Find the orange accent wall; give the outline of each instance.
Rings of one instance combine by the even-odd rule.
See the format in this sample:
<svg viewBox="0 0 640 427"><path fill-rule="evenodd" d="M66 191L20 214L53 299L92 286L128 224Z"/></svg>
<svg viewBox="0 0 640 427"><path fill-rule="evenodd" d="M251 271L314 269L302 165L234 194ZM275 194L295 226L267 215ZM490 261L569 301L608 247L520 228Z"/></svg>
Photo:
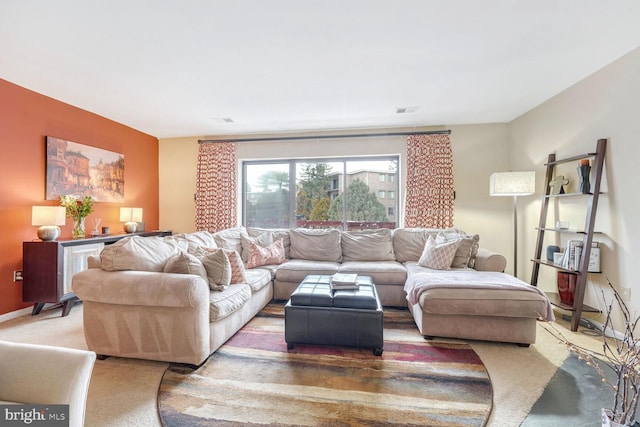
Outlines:
<svg viewBox="0 0 640 427"><path fill-rule="evenodd" d="M45 139L47 135L124 154L125 170L125 203L96 203L94 211L86 219L87 234L93 227L92 218L102 218L101 226L109 226L112 234L122 232L122 225L119 221L119 207L126 206L142 207L146 230L157 230L159 222L159 194L158 139L154 137L100 116L42 95L0 79L0 315L32 305L22 302L22 282L13 283L13 270L22 270L22 242L36 239L37 226L31 226L31 206L36 205L59 205L54 201L45 201ZM71 219L67 218L67 223L62 228L62 238L71 238Z"/></svg>

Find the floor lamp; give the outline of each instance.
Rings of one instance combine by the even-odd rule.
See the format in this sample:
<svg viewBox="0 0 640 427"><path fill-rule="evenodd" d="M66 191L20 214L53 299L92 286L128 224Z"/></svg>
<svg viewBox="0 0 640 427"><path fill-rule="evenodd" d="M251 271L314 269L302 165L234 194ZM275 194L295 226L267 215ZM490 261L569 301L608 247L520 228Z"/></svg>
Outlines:
<svg viewBox="0 0 640 427"><path fill-rule="evenodd" d="M517 200L518 196L530 195L535 192L535 171L522 171L518 172L496 172L490 175L490 196L513 196L513 213L514 217L513 221L514 229L514 268L513 275L517 278L517 235Z"/></svg>

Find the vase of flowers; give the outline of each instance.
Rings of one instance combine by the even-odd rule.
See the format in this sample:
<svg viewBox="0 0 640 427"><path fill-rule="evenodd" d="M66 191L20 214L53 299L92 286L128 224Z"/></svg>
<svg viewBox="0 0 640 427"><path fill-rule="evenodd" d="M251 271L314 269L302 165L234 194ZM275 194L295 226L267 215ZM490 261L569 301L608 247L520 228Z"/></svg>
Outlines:
<svg viewBox="0 0 640 427"><path fill-rule="evenodd" d="M60 197L60 204L66 208L66 216L72 218L73 222L72 238L85 238L85 230L84 226L85 219L93 210L93 205L94 201L91 196L87 196L80 198L74 195L65 195Z"/></svg>
<svg viewBox="0 0 640 427"><path fill-rule="evenodd" d="M610 387L613 393L610 408L601 408L602 427L625 426L638 426L636 419L636 411L640 397L640 338L636 337L635 332L640 316L633 316L626 304L612 284L607 280L609 286L613 292L613 299L623 315L625 329L619 333L614 332L611 315L614 303L612 300L606 307L606 318L601 331L603 344L601 352L589 350L573 343L551 324L551 329L545 328L570 350L578 355L579 359L595 369L600 374L603 383ZM601 366L612 369L616 377L613 381L606 375ZM603 298L606 302L603 291ZM608 330L611 334L607 335Z"/></svg>

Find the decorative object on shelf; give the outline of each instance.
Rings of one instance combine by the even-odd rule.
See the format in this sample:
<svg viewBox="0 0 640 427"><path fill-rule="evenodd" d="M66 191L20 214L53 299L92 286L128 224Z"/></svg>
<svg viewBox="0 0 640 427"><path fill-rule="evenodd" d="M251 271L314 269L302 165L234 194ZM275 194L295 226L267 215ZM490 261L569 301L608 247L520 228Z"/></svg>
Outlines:
<svg viewBox="0 0 640 427"><path fill-rule="evenodd" d="M547 251L546 256L548 261L554 261L554 254L560 252L560 247L559 247L555 245L550 245L548 246L547 247Z"/></svg>
<svg viewBox="0 0 640 427"><path fill-rule="evenodd" d="M557 273L557 287L559 296L561 302L570 306L573 306L576 286L577 278L576 274L559 271Z"/></svg>
<svg viewBox="0 0 640 427"><path fill-rule="evenodd" d="M607 334L614 331L611 317L614 301L607 303L603 290L602 295L606 309L606 318L602 326L601 334L603 342L603 352L598 352L584 348L572 342L552 323L548 323L543 327L589 366L593 367L601 376L603 384L611 387L613 394L611 407L602 409L602 426L632 426L637 425L635 420L638 403L640 396L640 339L635 334L635 328L640 320L640 316L632 317L631 312L618 292L607 278L608 284L613 293L613 298L618 308L624 316L624 331L617 332L621 337L608 337ZM602 365L613 370L616 376L615 382L611 382L604 373ZM602 363L597 363L596 359Z"/></svg>
<svg viewBox="0 0 640 427"><path fill-rule="evenodd" d="M521 171L519 172L499 172L493 173L490 177L490 196L513 196L514 234L514 266L513 275L517 277L517 196L532 195L535 191L535 171Z"/></svg>
<svg viewBox="0 0 640 427"><path fill-rule="evenodd" d="M103 235L107 235L110 234L110 227L107 227L103 226L102 229L102 233Z"/></svg>
<svg viewBox="0 0 640 427"><path fill-rule="evenodd" d="M555 179L549 182L549 186L552 187L551 195L565 194L564 187L565 184L566 186L569 182L568 178L567 180L563 175L559 175L555 177Z"/></svg>
<svg viewBox="0 0 640 427"><path fill-rule="evenodd" d="M61 231L59 225L65 225L65 208L62 206L32 206L32 225L36 226L40 226L37 233L38 238L44 241L55 241L60 235Z"/></svg>
<svg viewBox="0 0 640 427"><path fill-rule="evenodd" d="M100 235L99 226L101 222L101 218L94 218L93 221L94 227L92 231L91 232L91 236L95 237Z"/></svg>
<svg viewBox="0 0 640 427"><path fill-rule="evenodd" d="M120 207L120 222L124 222L124 231L128 233L135 233L138 229L138 222L142 221L143 208L128 207Z"/></svg>
<svg viewBox="0 0 640 427"><path fill-rule="evenodd" d="M579 177L579 192L587 195L590 191L590 174L591 168L590 163L588 159L582 159L579 161L579 165L577 169Z"/></svg>
<svg viewBox="0 0 640 427"><path fill-rule="evenodd" d="M557 252L553 254L553 263L557 265L561 265L564 254L563 252Z"/></svg>
<svg viewBox="0 0 640 427"><path fill-rule="evenodd" d="M73 219L73 223L72 238L85 238L85 233L84 222L86 217L93 211L93 205L94 201L91 196L87 196L80 198L74 195L64 195L60 197L60 202L61 206L65 207L67 216Z"/></svg>

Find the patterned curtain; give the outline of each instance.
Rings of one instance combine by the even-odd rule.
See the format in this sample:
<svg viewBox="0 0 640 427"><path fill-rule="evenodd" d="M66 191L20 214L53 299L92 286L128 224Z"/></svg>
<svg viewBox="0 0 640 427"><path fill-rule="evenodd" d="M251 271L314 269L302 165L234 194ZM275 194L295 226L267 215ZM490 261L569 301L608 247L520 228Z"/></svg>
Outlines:
<svg viewBox="0 0 640 427"><path fill-rule="evenodd" d="M407 176L406 203L404 227L447 228L453 226L454 195L453 162L449 134L431 134L429 135L410 135L407 140Z"/></svg>
<svg viewBox="0 0 640 427"><path fill-rule="evenodd" d="M237 226L237 212L236 167L235 144L227 142L214 142L206 143L202 142L199 147L196 190L196 230L214 232L224 229Z"/></svg>

